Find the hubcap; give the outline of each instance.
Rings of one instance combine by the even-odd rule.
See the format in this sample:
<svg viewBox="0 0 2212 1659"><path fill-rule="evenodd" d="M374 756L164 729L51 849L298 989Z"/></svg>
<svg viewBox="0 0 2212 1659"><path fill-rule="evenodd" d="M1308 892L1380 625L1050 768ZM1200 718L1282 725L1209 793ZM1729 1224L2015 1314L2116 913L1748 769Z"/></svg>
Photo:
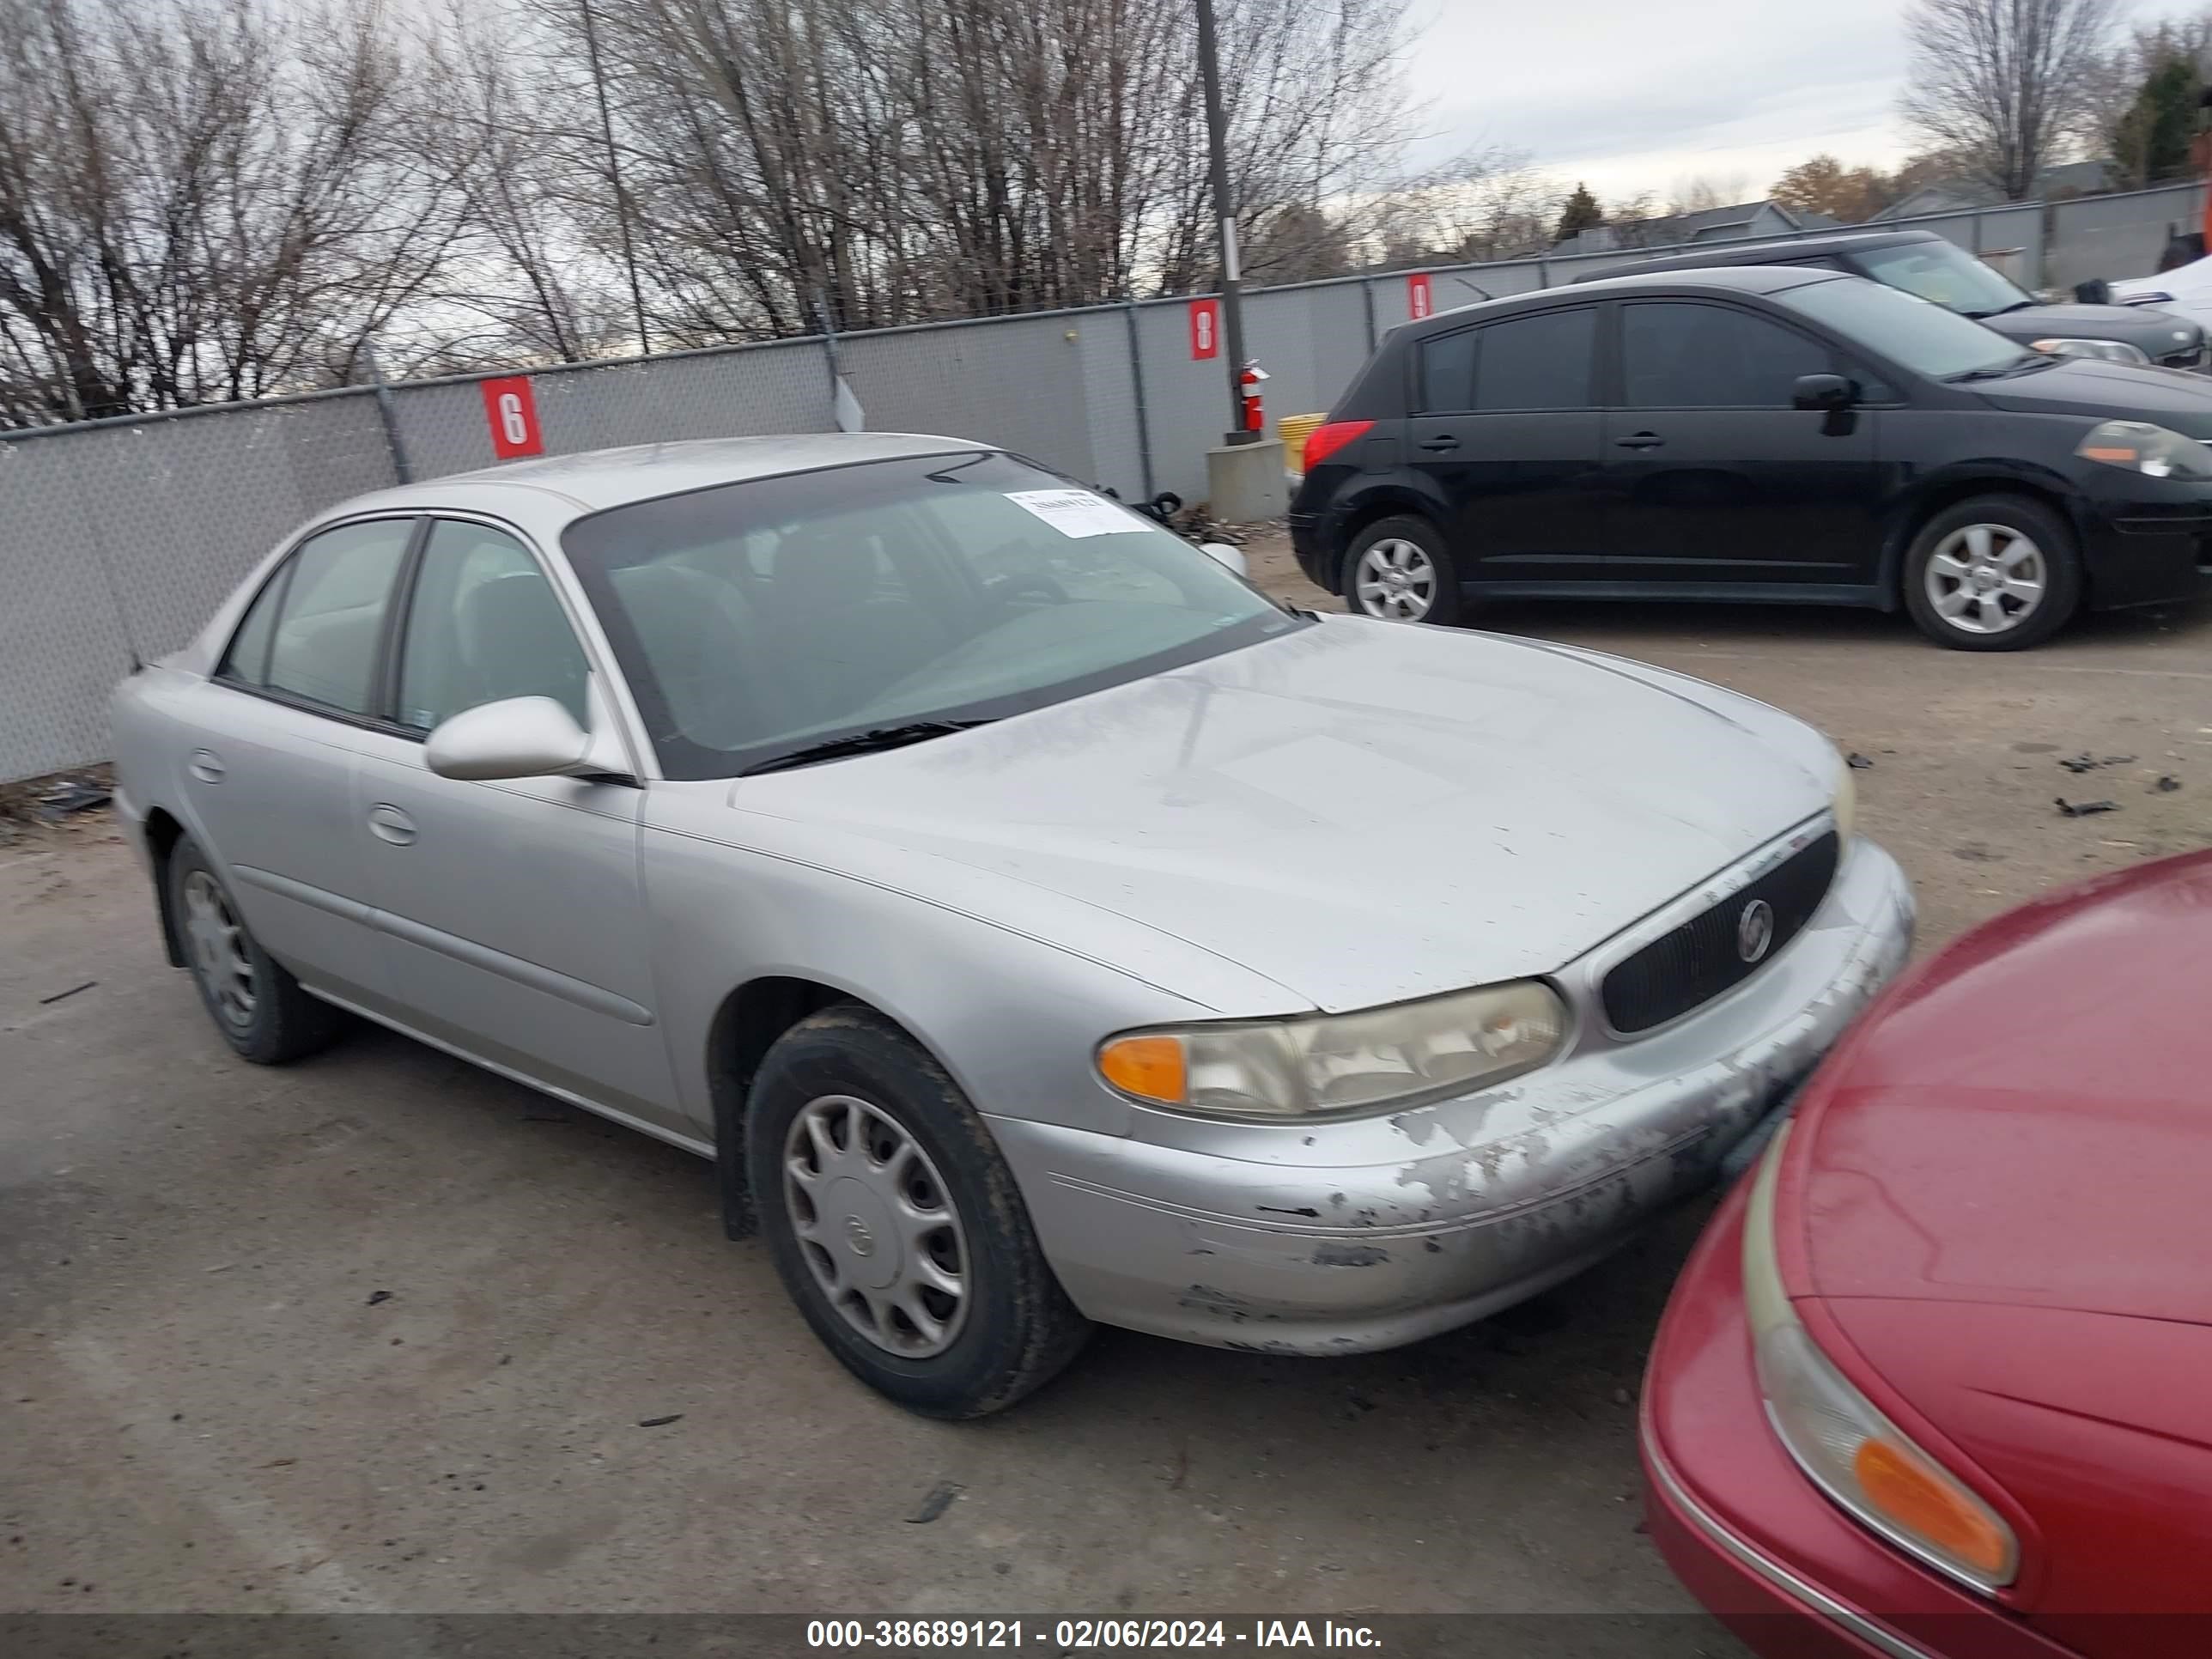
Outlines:
<svg viewBox="0 0 2212 1659"><path fill-rule="evenodd" d="M787 1204L803 1256L824 1297L854 1329L879 1348L908 1358L927 1358L950 1346L963 1328L969 1296L969 1253L963 1224L934 1164L914 1138L888 1112L852 1096L823 1096L806 1103L787 1134L784 1165Z"/></svg>
<svg viewBox="0 0 2212 1659"><path fill-rule="evenodd" d="M185 933L192 952L194 970L208 996L226 1021L240 1028L251 1024L258 1002L257 975L246 946L243 927L235 917L222 889L207 872L195 870L187 877L184 888Z"/></svg>
<svg viewBox="0 0 2212 1659"><path fill-rule="evenodd" d="M1418 621L1427 615L1435 600L1437 570L1424 550L1409 540L1394 538L1378 541L1362 552L1354 574L1355 596L1361 609L1368 616L1391 620Z"/></svg>
<svg viewBox="0 0 2212 1659"><path fill-rule="evenodd" d="M2002 634L2018 627L2036 613L2046 597L2049 576L2045 561L2038 545L2022 532L2002 524L1978 524L1960 528L1942 539L1929 562L1923 581L1930 605L1949 625L1963 632L1978 635Z"/></svg>

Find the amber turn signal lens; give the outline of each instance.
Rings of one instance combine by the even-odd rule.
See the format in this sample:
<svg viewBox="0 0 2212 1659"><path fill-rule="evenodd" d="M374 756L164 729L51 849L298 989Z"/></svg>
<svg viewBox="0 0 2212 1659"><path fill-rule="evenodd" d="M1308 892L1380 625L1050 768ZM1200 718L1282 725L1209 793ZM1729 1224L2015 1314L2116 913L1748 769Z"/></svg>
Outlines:
<svg viewBox="0 0 2212 1659"><path fill-rule="evenodd" d="M1173 1104L1185 1103L1188 1097L1188 1074L1183 1044L1178 1037L1164 1036L1146 1036L1121 1038L1104 1044L1098 1052L1097 1065L1101 1073L1112 1085L1138 1097Z"/></svg>
<svg viewBox="0 0 2212 1659"><path fill-rule="evenodd" d="M1963 1563L2000 1582L2011 1568L2009 1544L1987 1516L1948 1480L1929 1468L1919 1457L1877 1438L1863 1443L1854 1459L1854 1468L1867 1501L1902 1528L1949 1553Z"/></svg>

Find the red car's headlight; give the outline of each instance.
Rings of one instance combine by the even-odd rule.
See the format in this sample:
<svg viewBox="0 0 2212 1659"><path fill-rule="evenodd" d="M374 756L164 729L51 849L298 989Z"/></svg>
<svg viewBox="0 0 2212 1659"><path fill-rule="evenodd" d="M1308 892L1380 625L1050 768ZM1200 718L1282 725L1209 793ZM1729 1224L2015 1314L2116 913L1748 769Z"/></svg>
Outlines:
<svg viewBox="0 0 2212 1659"><path fill-rule="evenodd" d="M1855 1518L1929 1565L1985 1594L2011 1583L2018 1571L2018 1540L2002 1517L1885 1417L1821 1352L1792 1309L1777 1266L1774 1245L1774 1191L1789 1132L1786 1125L1771 1145L1756 1176L1744 1227L1743 1279L1759 1380L1770 1420L1786 1449L1813 1482Z"/></svg>

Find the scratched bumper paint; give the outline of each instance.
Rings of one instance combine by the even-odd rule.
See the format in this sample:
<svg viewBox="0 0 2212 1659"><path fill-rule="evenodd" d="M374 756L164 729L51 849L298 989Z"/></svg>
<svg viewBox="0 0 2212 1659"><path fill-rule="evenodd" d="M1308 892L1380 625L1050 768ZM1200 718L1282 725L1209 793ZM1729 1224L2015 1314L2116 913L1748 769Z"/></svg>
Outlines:
<svg viewBox="0 0 2212 1659"><path fill-rule="evenodd" d="M1479 1319L1557 1283L1609 1253L1662 1209L1717 1180L1723 1158L1815 1064L1906 957L1914 920L1909 886L1888 854L1863 839L1852 844L1827 898L1807 929L1753 980L1686 1019L1638 1042L1586 1036L1561 1060L1496 1090L1382 1117L1322 1124L1197 1124L1161 1115L1127 1138L997 1117L991 1123L1018 1176L1042 1241L1071 1297L1094 1319L1185 1340L1273 1352L1328 1355L1392 1346Z"/></svg>

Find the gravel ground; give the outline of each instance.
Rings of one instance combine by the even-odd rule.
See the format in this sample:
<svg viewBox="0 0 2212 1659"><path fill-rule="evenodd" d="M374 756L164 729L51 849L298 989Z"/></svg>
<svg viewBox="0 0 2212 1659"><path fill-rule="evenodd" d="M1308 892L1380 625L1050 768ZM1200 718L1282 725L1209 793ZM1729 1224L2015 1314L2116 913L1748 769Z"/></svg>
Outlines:
<svg viewBox="0 0 2212 1659"><path fill-rule="evenodd" d="M1638 1532L1632 1405L1649 1334L1699 1215L1681 1213L1610 1262L1504 1317L1404 1351L1324 1363L1209 1351L1107 1331L1059 1384L1004 1419L958 1426L913 1419L859 1389L821 1352L782 1296L760 1245L721 1241L706 1166L391 1035L368 1030L296 1069L264 1071L235 1062L206 1026L187 979L161 963L144 884L110 826L93 813L0 850L0 1611L784 1611L812 1614L1244 1610L1686 1613L1691 1605ZM1900 618L1783 609L1530 605L1484 614L1486 626L1578 642L1682 669L1791 708L1863 756L1861 822L1913 875L1929 945L2055 884L2212 841L2212 611L2092 619L2037 653L1979 659L1924 645ZM1638 1652L1735 1652L1717 1627L1686 1617L1655 1619ZM1255 574L1279 592L1299 587L1279 537L1251 543ZM2062 817L2057 797L2113 799L2113 813ZM2083 754L2130 758L2077 776L2057 762ZM960 1490L933 1520L913 1519L942 1483Z"/></svg>

